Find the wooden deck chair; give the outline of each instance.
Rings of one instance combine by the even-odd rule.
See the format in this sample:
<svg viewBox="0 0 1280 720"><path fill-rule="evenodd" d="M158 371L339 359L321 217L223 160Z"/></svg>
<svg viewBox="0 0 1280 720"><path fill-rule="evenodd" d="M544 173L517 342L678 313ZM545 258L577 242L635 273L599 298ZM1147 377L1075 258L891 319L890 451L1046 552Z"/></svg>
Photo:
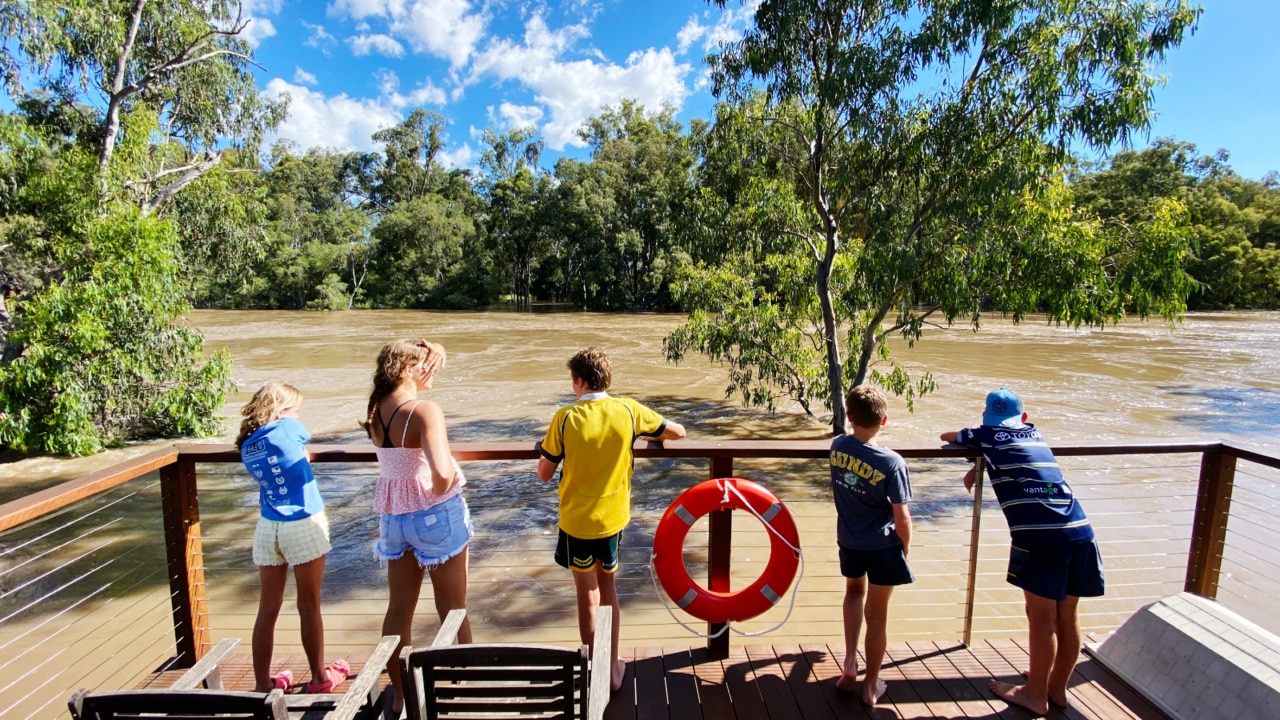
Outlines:
<svg viewBox="0 0 1280 720"><path fill-rule="evenodd" d="M73 720L124 720L170 718L185 720L288 720L290 713L328 720L353 720L361 710L378 707L379 691L378 681L382 670L394 653L400 637L392 635L383 637L368 658L359 674L351 678L347 691L340 694L285 694L277 688L267 693L227 691L223 689L219 668L238 644L239 640L223 640L169 688L95 693L82 689L74 694L68 704Z"/></svg>
<svg viewBox="0 0 1280 720"><path fill-rule="evenodd" d="M409 720L442 720L465 717L469 720L509 718L554 718L596 720L602 718L610 693L611 606L597 609L594 653L589 659L587 645L574 649L540 645L508 644L455 645L457 633L466 611L451 610L430 648L404 647L400 655L401 676L404 680L406 709Z"/></svg>

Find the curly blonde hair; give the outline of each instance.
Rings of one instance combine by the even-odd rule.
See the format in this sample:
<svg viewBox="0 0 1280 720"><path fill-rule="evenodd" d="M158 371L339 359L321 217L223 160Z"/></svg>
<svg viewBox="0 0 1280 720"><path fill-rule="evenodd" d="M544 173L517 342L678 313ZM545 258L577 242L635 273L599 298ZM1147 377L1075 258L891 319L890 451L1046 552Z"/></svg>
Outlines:
<svg viewBox="0 0 1280 720"><path fill-rule="evenodd" d="M280 382L269 382L258 390L247 404L240 411L244 417L235 444L238 450L248 437L262 427L276 419L282 411L299 406L303 398L301 391L291 385Z"/></svg>
<svg viewBox="0 0 1280 720"><path fill-rule="evenodd" d="M410 377L414 368L428 358L430 350L419 341L402 339L385 344L379 353L375 370L373 374L373 388L368 403L366 417L359 424L372 439L371 429L379 403L396 389L405 379Z"/></svg>

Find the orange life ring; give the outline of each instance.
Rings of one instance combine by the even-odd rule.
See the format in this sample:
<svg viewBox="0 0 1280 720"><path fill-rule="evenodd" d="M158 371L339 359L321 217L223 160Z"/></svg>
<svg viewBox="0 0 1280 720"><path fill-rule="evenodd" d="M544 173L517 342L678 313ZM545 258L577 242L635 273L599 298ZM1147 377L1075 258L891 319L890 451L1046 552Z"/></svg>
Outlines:
<svg viewBox="0 0 1280 720"><path fill-rule="evenodd" d="M703 482L688 489L671 504L658 523L654 538L653 564L655 573L662 587L677 605L696 618L716 623L745 620L759 616L773 606L789 588L796 575L799 558L791 547L799 548L798 530L789 511L772 493L756 483L741 478L720 478ZM778 531L770 534L771 545L769 560L762 575L752 584L735 592L718 592L705 589L692 580L684 563L683 546L687 533L696 520L715 510L726 508L746 510L744 499L750 508ZM732 485L738 493L730 492L724 487L725 483Z"/></svg>

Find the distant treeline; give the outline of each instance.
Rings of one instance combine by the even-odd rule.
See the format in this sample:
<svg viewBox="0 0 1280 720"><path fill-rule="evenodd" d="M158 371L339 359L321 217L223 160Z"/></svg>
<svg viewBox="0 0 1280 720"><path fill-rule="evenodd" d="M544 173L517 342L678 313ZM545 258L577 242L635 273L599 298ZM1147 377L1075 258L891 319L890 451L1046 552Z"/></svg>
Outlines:
<svg viewBox="0 0 1280 720"><path fill-rule="evenodd" d="M488 132L478 170L448 170L439 161L441 116L416 110L402 125L377 133L383 152L300 150L284 142L276 145L258 168L232 167L211 174L204 189L192 188L176 202L194 305L210 308L475 308L506 299L523 308L531 302L562 302L601 311L682 310L669 289L679 266L690 263L715 264L735 248L707 220L702 198L730 195L742 172L728 172L724 165L752 163L752 158L731 158L710 139L711 124L696 120L686 132L667 108L653 114L629 101L590 120L579 133L590 149L589 160L561 157L550 170L539 164L543 143L532 131ZM1121 152L1102 165L1080 164L1071 171L1069 186L1079 213L1113 223L1134 224L1147 220L1158 199L1177 199L1188 209L1193 251L1185 266L1198 285L1187 301L1192 309L1280 308L1280 189L1275 172L1258 182L1233 173L1224 152L1201 157L1194 144L1163 138L1145 150Z"/></svg>

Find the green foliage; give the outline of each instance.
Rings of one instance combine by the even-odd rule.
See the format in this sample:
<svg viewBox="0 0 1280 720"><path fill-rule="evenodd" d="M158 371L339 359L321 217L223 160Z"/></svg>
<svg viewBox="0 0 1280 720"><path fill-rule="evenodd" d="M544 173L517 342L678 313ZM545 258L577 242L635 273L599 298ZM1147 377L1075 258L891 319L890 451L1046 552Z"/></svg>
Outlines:
<svg viewBox="0 0 1280 720"><path fill-rule="evenodd" d="M144 217L135 209L117 207L88 222L81 235L48 237L48 249L63 269L59 277L22 306L22 323L13 338L26 349L21 358L0 367L0 444L20 450L80 455L96 452L104 446L142 437L213 434L221 431L220 415L225 394L230 388L230 359L224 350L203 361L199 334L175 321L187 308L180 285L174 282L178 269L174 251L178 239L170 222Z"/></svg>
<svg viewBox="0 0 1280 720"><path fill-rule="evenodd" d="M1073 142L1105 148L1151 118L1149 64L1177 45L1199 15L1185 3L1049 0L984 2L977 0L765 0L756 8L755 27L712 59L716 93L738 109L719 113L716 123L730 126L707 135L716 156L760 158L763 165L740 170L718 161L708 171L733 182L713 189L725 202L703 202L704 212L753 217L764 211L770 224L797 241L813 266L813 293L801 306L819 308L816 328L812 312L793 313L768 296L749 307L722 298L700 309L716 322L740 322L751 346L820 338L833 431L844 432L843 392L870 377L913 399L934 387L928 375L913 383L901 367L871 373L873 361L887 362L886 338L898 333L913 343L928 323L964 318L975 324L988 308L1020 314L1042 309L1061 322L1112 322L1132 300L1134 310L1176 316L1182 306L1178 249L1141 259L1126 250L1161 241L1164 224L1121 238L1122 232L1060 233L1044 218L1065 213L1054 182ZM763 361L750 351L729 356L740 376L764 384L780 382L775 371L749 373ZM720 225L740 230L733 245L759 246L749 220L729 220L721 214ZM794 188L754 206L741 200L757 188ZM776 385L787 394L814 393L813 382ZM694 333L692 346L714 355L716 340ZM1051 277L1072 261L1081 261L1065 279Z"/></svg>

